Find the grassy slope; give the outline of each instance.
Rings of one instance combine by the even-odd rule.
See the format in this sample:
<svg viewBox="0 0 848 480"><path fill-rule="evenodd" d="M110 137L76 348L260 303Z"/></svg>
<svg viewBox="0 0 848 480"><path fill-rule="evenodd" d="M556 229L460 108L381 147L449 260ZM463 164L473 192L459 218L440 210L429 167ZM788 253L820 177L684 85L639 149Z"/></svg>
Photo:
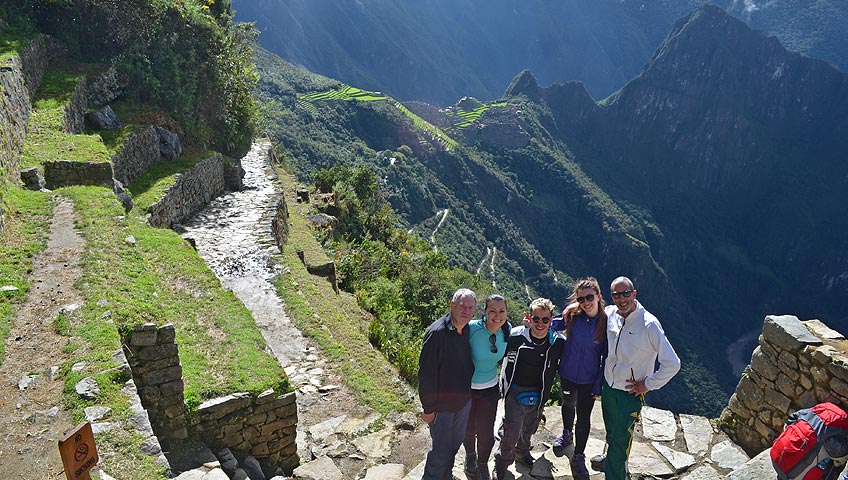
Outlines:
<svg viewBox="0 0 848 480"><path fill-rule="evenodd" d="M113 367L112 356L120 347L120 330L137 323L175 324L186 390L185 396L190 408L197 406L202 400L239 391L259 393L271 387L280 392L289 391L288 379L276 360L264 351L266 344L251 315L232 292L227 291L190 246L173 231L148 227L144 209L158 199L174 180L178 172L189 168L199 159L209 155L205 151L155 168L129 186L139 205L126 215L110 190L98 187L68 187L53 192L74 200L78 227L86 242L82 278L77 285L84 297L83 308L55 320L56 331L68 338L64 351L71 358L59 367L65 382L65 406L73 410L75 421L84 421L84 407L98 405L112 408L108 421L126 420L132 415L127 399L119 392L127 378ZM6 194L11 208L7 220L7 233L0 244L0 284L17 286L20 290L0 295L0 332L4 340L11 322L29 287L27 281L34 255L44 248L50 216L50 194L13 189ZM97 135L74 135L61 132L61 115L78 78L65 73L52 72L39 92L33 122L39 132L28 137L25 147L28 163L37 165L60 151L78 160L108 159L107 148ZM98 435L98 448L107 470L120 478L162 478L165 471L137 449L144 438L133 431L118 428ZM101 394L96 401L83 401L74 391L74 385L84 376L71 371L72 364L84 360L100 386Z"/></svg>
<svg viewBox="0 0 848 480"><path fill-rule="evenodd" d="M364 315L353 296L344 292L337 295L326 279L310 275L296 254L296 249L303 249L307 262L320 263L328 260L322 246L318 243L308 222L300 212L300 205L295 203L294 197L295 187L294 180L282 170L280 176L290 209L290 238L283 250L282 260L287 268L287 273L279 278L276 284L278 293L285 302L287 313L306 336L315 339L332 365L362 403L381 413L410 410L414 404L398 375L382 354L371 346L368 340L369 319Z"/></svg>

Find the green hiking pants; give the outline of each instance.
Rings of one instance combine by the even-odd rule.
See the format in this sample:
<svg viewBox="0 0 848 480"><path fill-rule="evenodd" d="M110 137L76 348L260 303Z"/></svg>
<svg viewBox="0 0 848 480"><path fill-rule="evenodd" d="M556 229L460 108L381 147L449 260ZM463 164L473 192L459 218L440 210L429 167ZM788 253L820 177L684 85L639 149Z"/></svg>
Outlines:
<svg viewBox="0 0 848 480"><path fill-rule="evenodd" d="M605 381L602 388L602 410L606 433L606 439L608 447L604 471L606 480L625 480L627 476L626 462L630 452L634 430L634 426L644 402L644 395L635 396L625 391L613 389Z"/></svg>

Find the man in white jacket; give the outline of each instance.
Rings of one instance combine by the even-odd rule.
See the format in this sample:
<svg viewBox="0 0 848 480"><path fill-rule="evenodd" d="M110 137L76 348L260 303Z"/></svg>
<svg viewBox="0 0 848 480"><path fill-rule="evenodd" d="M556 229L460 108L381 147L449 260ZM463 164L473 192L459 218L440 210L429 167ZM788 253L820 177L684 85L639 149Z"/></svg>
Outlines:
<svg viewBox="0 0 848 480"><path fill-rule="evenodd" d="M604 384L602 388L602 408L608 448L604 471L606 480L624 480L630 477L626 465L632 442L634 424L644 403L644 396L648 391L662 388L680 369L680 360L665 335L659 321L636 300L637 292L631 280L626 277L618 277L611 283L611 293L614 304L605 308L608 317L607 334L609 349L604 371ZM659 369L655 371L655 362L659 360Z"/></svg>

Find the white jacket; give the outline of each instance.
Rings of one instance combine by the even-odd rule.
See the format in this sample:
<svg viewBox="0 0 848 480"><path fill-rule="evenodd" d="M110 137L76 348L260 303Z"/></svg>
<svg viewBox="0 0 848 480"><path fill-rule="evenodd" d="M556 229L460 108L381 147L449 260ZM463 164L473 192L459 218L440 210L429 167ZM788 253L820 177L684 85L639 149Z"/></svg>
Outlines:
<svg viewBox="0 0 848 480"><path fill-rule="evenodd" d="M617 313L617 308L614 304L605 308L608 317L607 332L609 351L605 366L604 374L606 382L613 388L626 391L626 379L644 380L648 390L656 390L665 385L680 369L680 360L665 335L659 321L636 300L636 309L628 315L626 319ZM659 360L660 368L654 372L656 360Z"/></svg>

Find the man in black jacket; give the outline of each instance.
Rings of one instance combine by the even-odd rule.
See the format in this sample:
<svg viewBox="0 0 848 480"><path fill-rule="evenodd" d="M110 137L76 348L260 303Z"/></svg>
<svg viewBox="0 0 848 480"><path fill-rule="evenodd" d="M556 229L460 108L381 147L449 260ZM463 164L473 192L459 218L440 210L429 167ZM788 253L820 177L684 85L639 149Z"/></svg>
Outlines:
<svg viewBox="0 0 848 480"><path fill-rule="evenodd" d="M503 480L510 465L516 461L530 468L534 461L530 453L531 437L537 430L557 372L565 341L562 335L549 329L555 307L549 299L538 298L530 304L531 315L525 312L525 325L513 328L510 335L500 379L501 392L504 399L504 417L498 431L500 439L499 447L495 455L495 466L492 479Z"/></svg>
<svg viewBox="0 0 848 480"><path fill-rule="evenodd" d="M450 313L434 322L425 333L419 363L418 384L419 396L423 407L422 420L429 425L432 445L426 460L423 480L440 480L452 478L451 471L456 453L463 441L471 405L471 380L474 371L467 325L475 314L477 301L475 293L468 289L460 289L455 292L450 303Z"/></svg>

